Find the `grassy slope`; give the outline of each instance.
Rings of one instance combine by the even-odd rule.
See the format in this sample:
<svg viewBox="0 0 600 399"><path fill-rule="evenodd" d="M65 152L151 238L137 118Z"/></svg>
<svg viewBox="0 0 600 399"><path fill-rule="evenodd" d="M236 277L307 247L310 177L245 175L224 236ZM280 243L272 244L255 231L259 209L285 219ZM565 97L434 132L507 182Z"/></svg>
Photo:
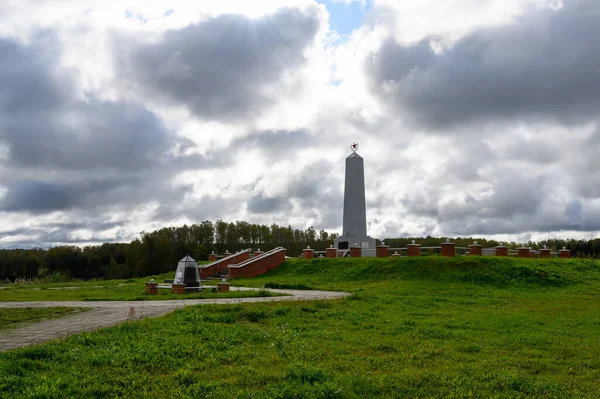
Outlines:
<svg viewBox="0 0 600 399"><path fill-rule="evenodd" d="M74 308L68 307L60 308L29 308L7 309L0 309L0 330L4 330L10 328L19 326L26 322L37 322L41 320L61 317L72 313L85 311L89 309L81 308Z"/></svg>
<svg viewBox="0 0 600 399"><path fill-rule="evenodd" d="M561 398L596 398L600 389L600 265L591 261L547 261L489 258L449 259L426 257L410 259L359 259L290 261L263 277L235 282L258 286L270 282L307 285L320 288L354 290L352 298L329 302L256 304L216 307L188 307L165 317L74 336L66 340L0 354L0 397L154 397L273 398L311 397L326 398L400 397Z"/></svg>

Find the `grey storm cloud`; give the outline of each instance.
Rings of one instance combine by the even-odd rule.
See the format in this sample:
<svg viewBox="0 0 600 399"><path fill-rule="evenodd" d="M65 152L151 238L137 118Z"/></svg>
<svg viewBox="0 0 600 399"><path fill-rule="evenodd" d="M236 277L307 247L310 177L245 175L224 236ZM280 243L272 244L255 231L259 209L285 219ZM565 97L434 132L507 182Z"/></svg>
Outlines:
<svg viewBox="0 0 600 399"><path fill-rule="evenodd" d="M170 152L173 148L185 149L190 144L167 129L160 118L140 104L90 99L84 102L77 97L72 78L64 73L56 66L61 49L50 34L46 40L37 39L28 46L9 40L0 41L0 143L8 152L0 164L0 182L7 191L0 200L0 211L10 212L44 213L77 209L106 209L110 206L135 207L142 201L157 200L170 196L172 178L183 169L196 169L208 167L212 164L200 155L178 156Z"/></svg>
<svg viewBox="0 0 600 399"><path fill-rule="evenodd" d="M309 9L309 13L287 8L254 20L242 15L221 15L180 29L167 32L156 42L144 43L135 39L117 40L120 56L117 64L127 77L137 83L136 88L142 92L170 102L184 105L196 115L204 119L229 121L253 115L276 102L281 93L277 84L284 72L297 68L305 62L304 51L314 39L319 26L317 9Z"/></svg>
<svg viewBox="0 0 600 399"><path fill-rule="evenodd" d="M588 136L579 141L572 141L562 144L563 151L567 154L565 171L569 174L569 181L571 190L585 199L596 199L600 198L600 157L598 157L600 150L600 130L597 126L596 129Z"/></svg>
<svg viewBox="0 0 600 399"><path fill-rule="evenodd" d="M282 188L283 193L271 197L262 191L257 192L252 184L247 188L256 192L246 201L247 210L252 213L261 214L279 215L284 218L282 223L288 223L284 220L291 214L302 215L314 219L314 228L335 228L341 225L343 197L343 175L337 177L330 172L334 170L332 162L324 160L319 160L292 173Z"/></svg>
<svg viewBox="0 0 600 399"><path fill-rule="evenodd" d="M0 208L6 211L19 211L44 212L67 209L75 205L76 199L69 190L61 186L38 181L18 181L9 185L7 194L0 203Z"/></svg>
<svg viewBox="0 0 600 399"><path fill-rule="evenodd" d="M226 151L231 151L242 152L250 148L261 151L271 158L276 159L292 155L299 150L307 146L311 139L307 131L303 130L273 130L257 132L253 132L234 141Z"/></svg>
<svg viewBox="0 0 600 399"><path fill-rule="evenodd" d="M127 197L127 193L119 193L119 189L131 193L131 197L137 197L134 190L143 186L143 182L139 178L131 177L107 177L102 179L80 180L68 183L60 182L48 182L32 180L16 180L6 184L7 192L0 202L0 209L9 212L28 212L36 214L80 208L91 210L95 208L106 206L107 202L118 201L121 194L126 194L122 197Z"/></svg>
<svg viewBox="0 0 600 399"><path fill-rule="evenodd" d="M510 176L510 177L499 179L494 182L493 190L490 195L476 202L476 204L480 204L481 208L478 213L484 217L508 218L523 214L535 214L544 200L546 195L546 186L544 177L530 178L524 178L517 176Z"/></svg>
<svg viewBox="0 0 600 399"><path fill-rule="evenodd" d="M247 203L247 208L249 212L256 213L273 213L282 210L287 206L289 206L289 200L283 197L268 197L262 194L258 194L250 198Z"/></svg>
<svg viewBox="0 0 600 399"><path fill-rule="evenodd" d="M579 227L578 223L573 221L572 215L567 215L567 211L555 214L546 213L545 203L547 199L547 195L551 187L546 178L542 176L530 178L515 176L506 176L488 182L487 188L475 193L465 193L462 200L456 200L448 201L440 194L439 181L432 180L428 182L425 189L406 194L401 200L402 205L406 208L408 214L419 216L435 220L444 232L455 234L513 234L528 230L543 231L551 231Z"/></svg>
<svg viewBox="0 0 600 399"><path fill-rule="evenodd" d="M365 61L366 70L371 77L372 90L385 101L403 111L406 118L433 128L448 129L454 125L475 122L516 118L535 119L556 119L564 123L580 123L595 119L600 102L600 74L596 71L600 61L600 49L595 38L600 37L600 26L598 19L600 3L595 0L566 0L562 9L537 10L521 17L515 24L480 29L459 40L453 47L436 54L427 41L409 46L403 46L390 39L383 44L376 56Z"/></svg>
<svg viewBox="0 0 600 399"><path fill-rule="evenodd" d="M172 191L170 195L166 195L162 198L159 206L153 213L152 220L169 223L174 219L182 217L186 217L194 221L207 220L214 220L222 215L236 210L240 208L242 201L232 198L223 198L217 193L213 193L214 195L205 194L200 199L191 198L186 194L193 193L191 186L184 186L176 190Z"/></svg>
<svg viewBox="0 0 600 399"><path fill-rule="evenodd" d="M0 122L3 132L1 137L8 146L10 151L9 164L20 167L75 169L105 169L135 171L145 170L156 166L166 148L174 144L170 135L160 120L151 112L139 105L96 101L86 103L69 104L64 108L50 114L36 114L32 112L26 117L8 118L4 123ZM71 116L76 121L68 121Z"/></svg>

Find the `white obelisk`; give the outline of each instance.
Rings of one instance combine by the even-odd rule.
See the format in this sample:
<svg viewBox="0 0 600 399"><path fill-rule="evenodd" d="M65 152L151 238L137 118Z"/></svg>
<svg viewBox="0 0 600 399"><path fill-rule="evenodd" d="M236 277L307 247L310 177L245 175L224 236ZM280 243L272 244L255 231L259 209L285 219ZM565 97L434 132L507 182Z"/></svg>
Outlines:
<svg viewBox="0 0 600 399"><path fill-rule="evenodd" d="M343 212L343 231L341 236L335 240L335 247L341 250L348 249L356 245L364 249L376 249L376 241L367 235L366 210L365 189L364 162L362 157L356 153L358 146L355 142L351 147L352 153L346 158L345 173L344 207ZM363 251L363 256L370 254L367 252Z"/></svg>

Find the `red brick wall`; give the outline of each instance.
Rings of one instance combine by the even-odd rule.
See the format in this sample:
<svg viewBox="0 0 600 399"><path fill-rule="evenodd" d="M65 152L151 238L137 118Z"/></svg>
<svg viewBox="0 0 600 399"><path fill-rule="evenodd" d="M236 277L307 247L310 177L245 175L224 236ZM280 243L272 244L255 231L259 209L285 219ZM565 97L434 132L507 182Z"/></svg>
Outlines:
<svg viewBox="0 0 600 399"><path fill-rule="evenodd" d="M387 258L389 255L389 246L382 245L376 247L376 256L379 258Z"/></svg>
<svg viewBox="0 0 600 399"><path fill-rule="evenodd" d="M183 284L173 284L172 287L171 292L177 294L184 294L185 292L185 285Z"/></svg>
<svg viewBox="0 0 600 399"><path fill-rule="evenodd" d="M359 247L353 247L351 248L350 249L350 257L361 257L362 255L362 249Z"/></svg>
<svg viewBox="0 0 600 399"><path fill-rule="evenodd" d="M154 295L157 295L158 293L158 284L156 283L146 283L146 293Z"/></svg>
<svg viewBox="0 0 600 399"><path fill-rule="evenodd" d="M236 267L227 269L229 278L250 277L261 275L285 262L285 257L286 251L282 250L276 253L254 260L243 266L238 268Z"/></svg>
<svg viewBox="0 0 600 399"><path fill-rule="evenodd" d="M326 251L326 258L337 258L337 249L333 248L327 248Z"/></svg>
<svg viewBox="0 0 600 399"><path fill-rule="evenodd" d="M571 257L571 253L570 250L560 250L559 253L559 257L562 258L569 258Z"/></svg>
<svg viewBox="0 0 600 399"><path fill-rule="evenodd" d="M216 273L222 272L227 270L227 265L241 263L249 259L250 259L250 251L245 251L238 255L232 257L228 259L225 258L219 261L213 263L207 266L199 268L200 278L206 278Z"/></svg>
<svg viewBox="0 0 600 399"><path fill-rule="evenodd" d="M472 256L482 256L482 246L480 245L469 245L469 255Z"/></svg>
<svg viewBox="0 0 600 399"><path fill-rule="evenodd" d="M441 255L443 256L450 257L454 257L455 255L455 244L453 243L442 243L441 246Z"/></svg>
<svg viewBox="0 0 600 399"><path fill-rule="evenodd" d="M518 257L530 257L530 253L529 248L518 248Z"/></svg>
<svg viewBox="0 0 600 399"><path fill-rule="evenodd" d="M407 256L420 256L420 245L416 244L408 244L407 247Z"/></svg>

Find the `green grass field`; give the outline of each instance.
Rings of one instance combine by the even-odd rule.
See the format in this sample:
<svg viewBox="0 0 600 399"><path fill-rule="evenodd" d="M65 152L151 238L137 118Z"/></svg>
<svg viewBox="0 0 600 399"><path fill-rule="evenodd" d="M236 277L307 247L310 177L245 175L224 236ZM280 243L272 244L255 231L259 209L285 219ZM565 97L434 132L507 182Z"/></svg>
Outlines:
<svg viewBox="0 0 600 399"><path fill-rule="evenodd" d="M5 330L9 328L12 328L23 325L23 323L32 322L37 322L43 320L62 317L69 314L85 311L89 309L83 308L58 307L54 308L28 308L6 309L0 309L0 330Z"/></svg>
<svg viewBox="0 0 600 399"><path fill-rule="evenodd" d="M238 280L234 283L259 287L267 283L308 288L348 290L355 294L344 300L188 307L161 318L134 322L50 343L0 354L0 397L55 398L73 397L278 398L599 398L600 388L600 264L594 261L491 258L422 258L291 260L266 275L252 279Z"/></svg>
<svg viewBox="0 0 600 399"><path fill-rule="evenodd" d="M151 277L123 280L105 280L58 282L54 283L42 283L35 281L18 284L4 284L0 290L0 302L49 301L96 301L119 300L161 300L184 299L233 298L239 298L263 296L274 296L266 291L233 291L225 293L219 293L209 290L199 293L191 293L183 295L171 293L169 289L159 289L159 295L148 295L145 291L145 284ZM152 277L159 282L173 277L174 272Z"/></svg>

